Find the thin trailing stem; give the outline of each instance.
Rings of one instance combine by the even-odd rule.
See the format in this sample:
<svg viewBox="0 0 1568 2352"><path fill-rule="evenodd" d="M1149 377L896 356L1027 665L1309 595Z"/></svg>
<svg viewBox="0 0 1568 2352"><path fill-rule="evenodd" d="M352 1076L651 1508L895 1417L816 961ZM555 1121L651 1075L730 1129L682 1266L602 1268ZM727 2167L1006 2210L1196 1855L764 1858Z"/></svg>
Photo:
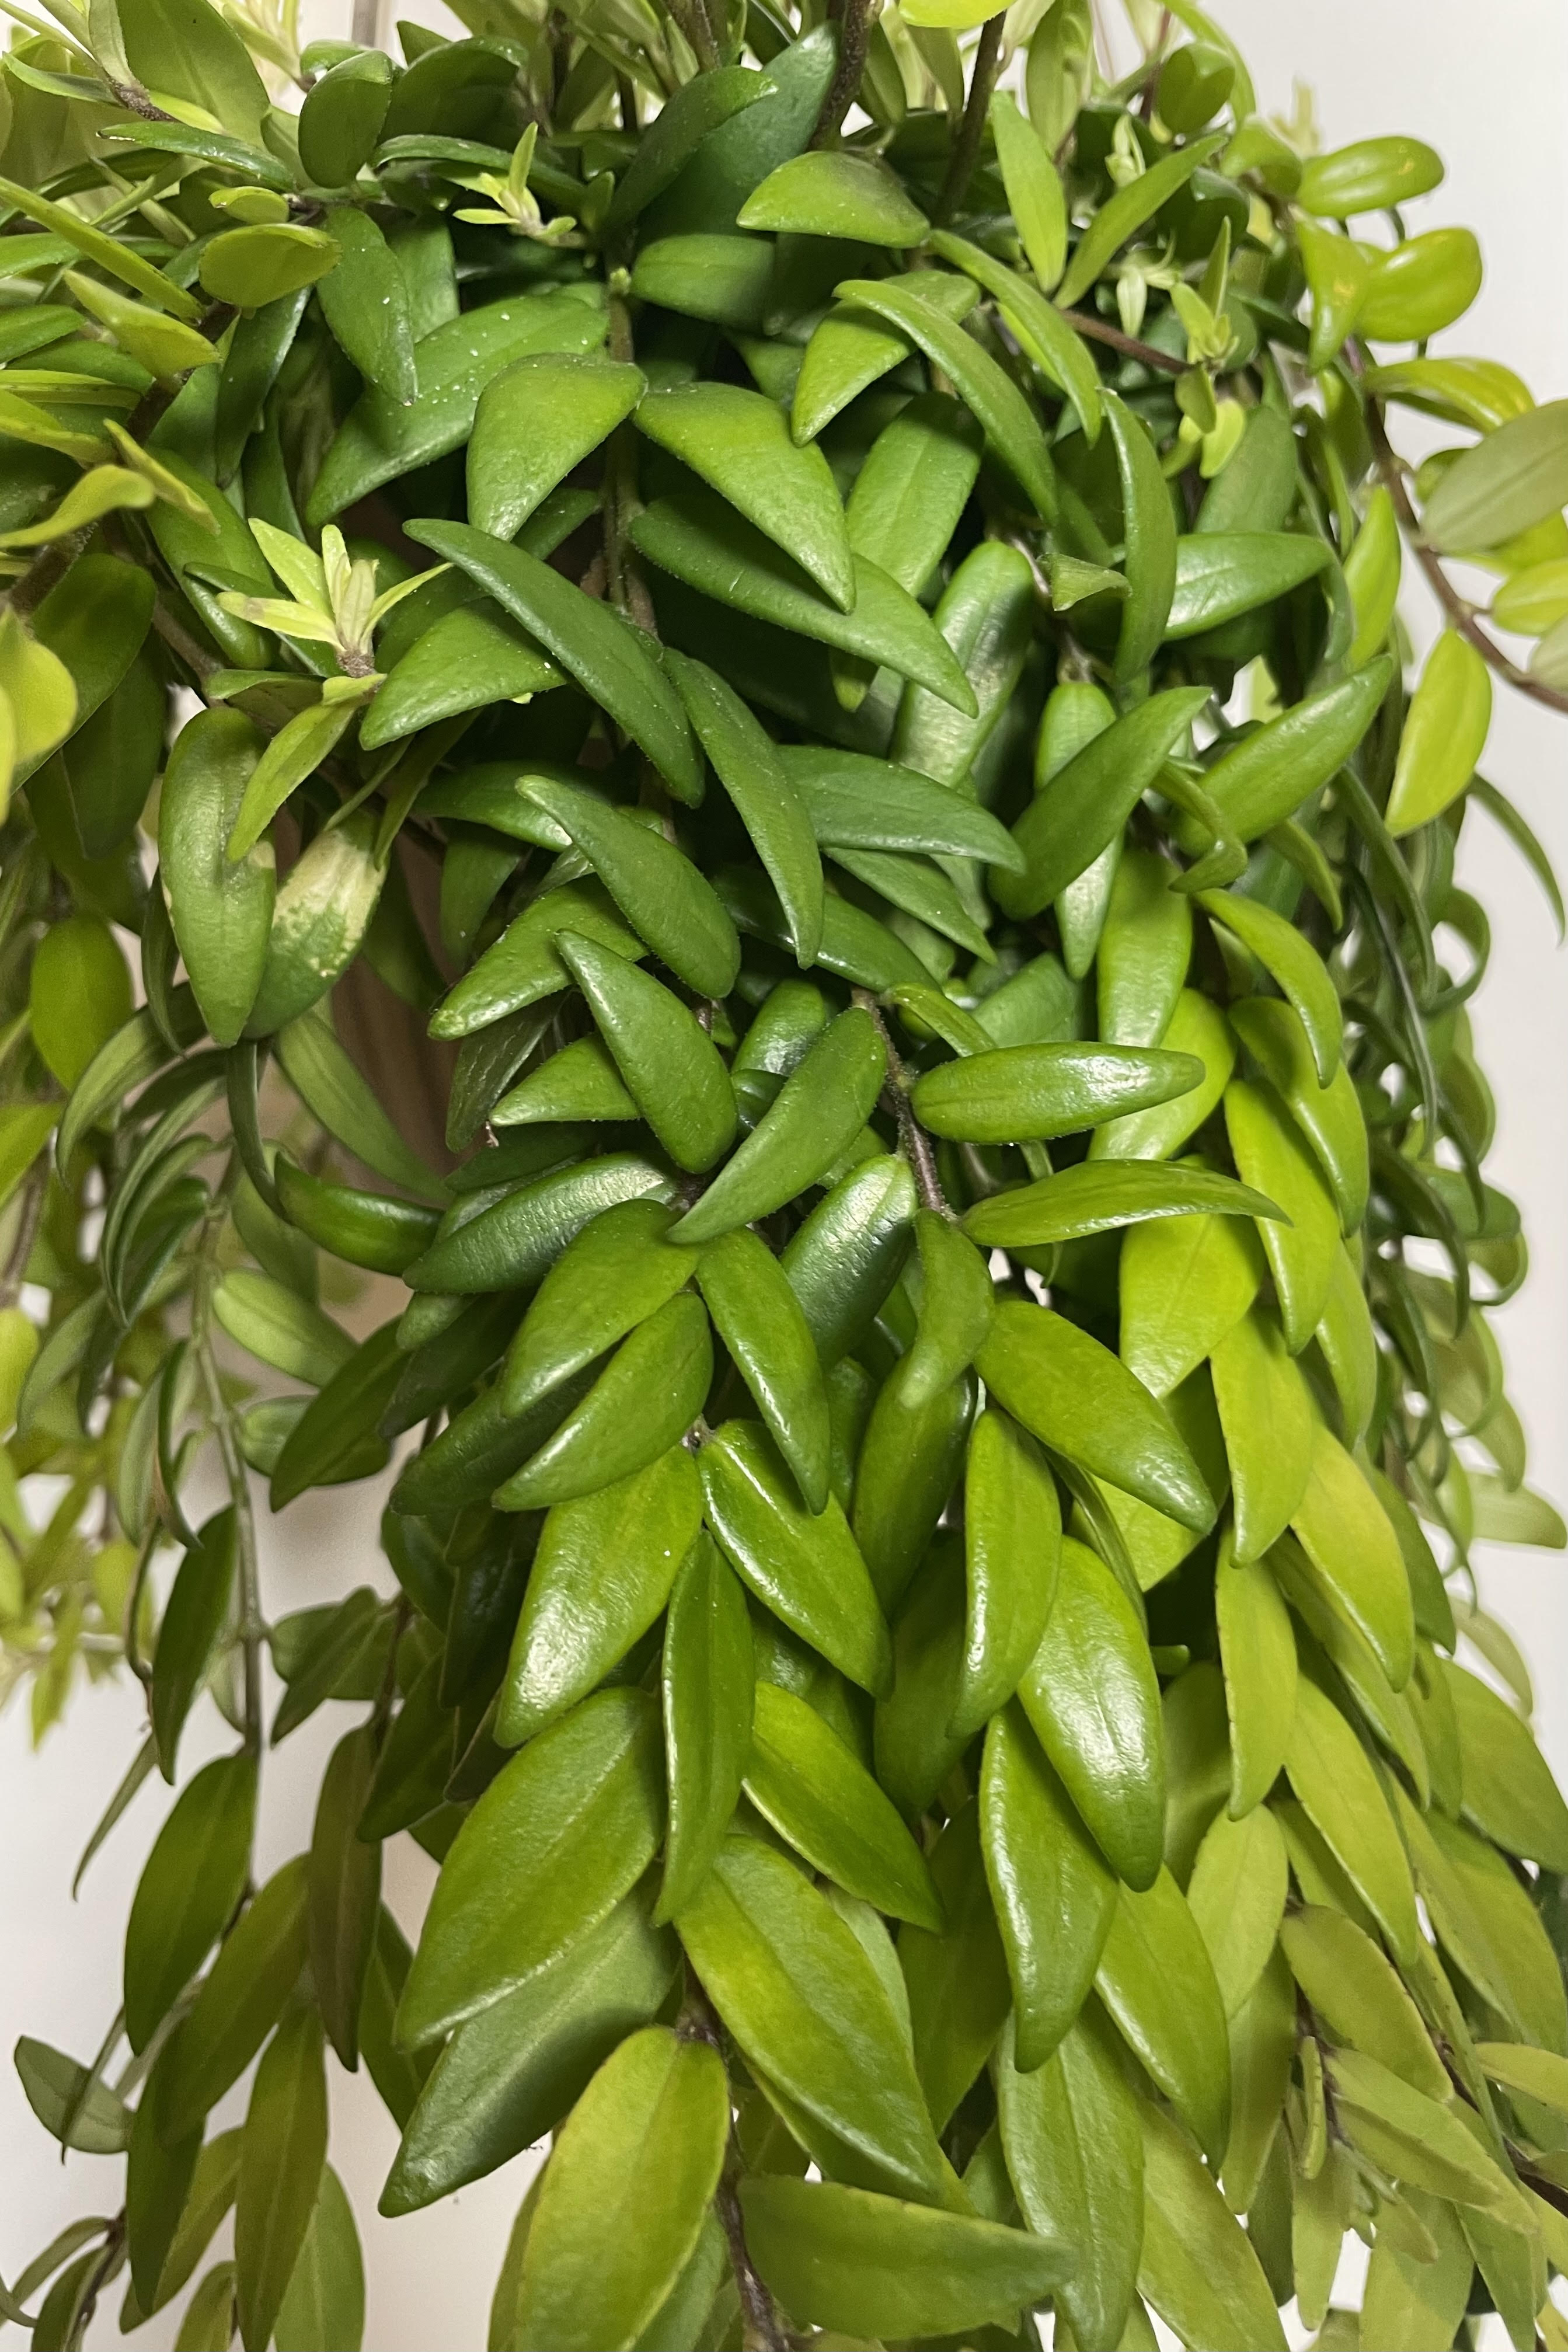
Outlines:
<svg viewBox="0 0 1568 2352"><path fill-rule="evenodd" d="M876 1025L887 1059L888 1080L883 1098L898 1125L900 1152L910 1166L922 1206L951 1220L954 1213L946 1198L937 1167L931 1139L914 1113L910 1094L910 1079L876 998L870 992L858 987L851 992L854 1003L868 1013Z"/></svg>
<svg viewBox="0 0 1568 2352"><path fill-rule="evenodd" d="M0 1307L15 1307L26 1277L26 1270L37 1234L47 1188L47 1164L40 1158L28 1175L21 1202L19 1221L0 1283Z"/></svg>
<svg viewBox="0 0 1568 2352"><path fill-rule="evenodd" d="M1079 310L1069 309L1061 313L1068 323L1087 339L1100 342L1154 370L1177 376L1186 373L1186 362L1128 334L1097 317Z"/></svg>
<svg viewBox="0 0 1568 2352"><path fill-rule="evenodd" d="M933 226L945 226L959 211L975 166L1001 62L1004 18L1000 14L986 20L983 27L974 58L968 98L933 215Z"/></svg>
<svg viewBox="0 0 1568 2352"><path fill-rule="evenodd" d="M247 1752L259 1758L264 1744L262 1658L265 1625L261 1611L258 1549L247 1469L240 1452L232 1408L224 1394L212 1339L211 1300L216 1269L212 1247L226 1213L228 1195L238 1172L237 1157L231 1157L228 1174L216 1197L205 1240L199 1258L192 1306L192 1339L206 1392L208 1411L235 1515L237 1565L240 1603L238 1631L243 1664L245 1742Z"/></svg>
<svg viewBox="0 0 1568 2352"><path fill-rule="evenodd" d="M703 0L668 0L668 14L696 57L700 71L712 71L721 65L721 59Z"/></svg>
<svg viewBox="0 0 1568 2352"><path fill-rule="evenodd" d="M810 143L815 150L829 147L837 141L847 113L858 98L867 61L871 21L871 0L837 0L829 15L837 30L837 55L834 75L823 101Z"/></svg>
<svg viewBox="0 0 1568 2352"><path fill-rule="evenodd" d="M47 543L12 584L6 595L12 611L24 617L32 613L66 574L79 554L85 551L97 526L89 525Z"/></svg>
<svg viewBox="0 0 1568 2352"><path fill-rule="evenodd" d="M742 2306L747 2343L762 2352L796 2352L797 2340L785 2327L770 2292L753 2266L747 2245L737 2183L742 2169L732 2122L725 2164L713 2203L724 2232ZM677 2029L682 2039L704 2042L724 2061L725 2053L721 2023L702 1987L689 1967L687 1974L687 1996Z"/></svg>
<svg viewBox="0 0 1568 2352"><path fill-rule="evenodd" d="M1568 696L1517 666L1480 625L1474 609L1448 579L1437 552L1426 541L1405 483L1403 463L1390 444L1381 402L1370 396L1366 404L1368 427L1381 477L1389 491L1403 530L1450 625L1478 651L1491 668L1517 690L1559 713L1568 713Z"/></svg>

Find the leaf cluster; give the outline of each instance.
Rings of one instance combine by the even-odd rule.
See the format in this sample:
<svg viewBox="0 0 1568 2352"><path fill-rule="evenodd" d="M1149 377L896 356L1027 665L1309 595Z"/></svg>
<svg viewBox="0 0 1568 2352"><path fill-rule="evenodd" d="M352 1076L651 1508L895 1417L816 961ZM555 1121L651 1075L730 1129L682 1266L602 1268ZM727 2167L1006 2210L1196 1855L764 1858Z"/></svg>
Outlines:
<svg viewBox="0 0 1568 2352"><path fill-rule="evenodd" d="M382 2210L423 2209L548 2137L495 2287L495 2351L869 2344L1061 2345L1280 2346L1287 2303L1329 2344L1455 2343L1483 2308L1521 2346L1568 2341L1546 2289L1568 2263L1568 1811L1531 1736L1530 1676L1470 1573L1476 1538L1562 1547L1563 1520L1532 1489L1490 1319L1526 1276L1519 1212L1484 1176L1495 1114L1467 1018L1490 934L1455 864L1472 812L1504 828L1563 918L1529 824L1481 773L1495 676L1568 708L1568 416L1494 361L1432 352L1480 282L1468 231L1405 224L1443 167L1410 137L1310 155L1258 113L1240 54L1192 2L1132 11L1145 54L1121 83L1096 64L1088 5L757 0L462 0L463 38L308 47L273 0L47 0L47 23L18 22L0 83L0 1676L48 1730L79 1671L140 1679L148 1728L81 1866L154 1773L174 1791L127 1920L121 2008L90 2063L25 2038L16 2062L33 2112L66 2150L126 2157L123 2210L65 2233L0 2298L40 2348L76 2346L120 2273L129 2331L187 2288L182 2346L356 2347L365 2296L356 2221L328 2155L328 2069L364 2067L402 2135ZM269 1622L256 1516L394 1466L376 1582ZM266 1756L326 1706L337 1727L307 1848L258 1886L253 1829ZM384 1848L406 1833L441 1865L415 1949L382 1896ZM1450 621L1413 679L1396 604L1408 538ZM1464 436L1411 473L1388 440L1399 406ZM1505 652L1443 570L1458 555L1491 571ZM1372 2248L1363 2315L1328 2309L1347 2231ZM214 1706L233 1743L190 1772L186 1723Z"/></svg>

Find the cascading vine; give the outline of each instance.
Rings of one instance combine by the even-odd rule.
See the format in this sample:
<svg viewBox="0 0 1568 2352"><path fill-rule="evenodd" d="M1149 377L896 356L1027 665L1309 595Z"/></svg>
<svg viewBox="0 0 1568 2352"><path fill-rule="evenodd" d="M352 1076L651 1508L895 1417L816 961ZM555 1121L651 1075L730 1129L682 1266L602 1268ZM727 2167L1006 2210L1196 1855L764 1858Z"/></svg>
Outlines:
<svg viewBox="0 0 1568 2352"><path fill-rule="evenodd" d="M863 2343L1071 2347L1280 2346L1287 2303L1322 2347L1466 2346L1492 2310L1521 2352L1568 2346L1549 2284L1568 2267L1568 1811L1531 1738L1529 1671L1475 1593L1474 1539L1563 1546L1563 1522L1532 1490L1489 1319L1526 1276L1518 1211L1484 1176L1494 1112L1468 1028L1489 929L1455 869L1463 823L1500 824L1563 918L1527 821L1480 773L1495 678L1568 710L1568 416L1494 361L1433 352L1480 283L1473 237L1405 223L1443 167L1409 136L1318 154L1259 111L1241 56L1190 0L1129 5L1142 56L1120 82L1095 56L1089 0L454 0L467 37L299 45L277 0L41 0L52 22L16 19L0 92L0 1680L47 1733L82 1672L140 1681L148 1727L79 1867L156 1773L173 1791L128 1916L121 2005L68 2055L25 2035L16 2063L44 2130L125 2177L0 2294L39 2352L78 2346L111 2284L132 2331L191 2284L179 2345L358 2352L366 2297L356 2220L329 2157L328 2076L363 2065L402 2133L382 2212L421 2209L548 2139L499 2268L491 2352L717 2352ZM270 1617L262 1515L390 1466L375 1582ZM253 1843L266 1757L324 1708L336 1731L304 1849L264 1876ZM381 1896L383 1847L407 1833L440 1865L415 1949ZM1417 670L1395 611L1407 543L1447 624ZM1372 2249L1361 2314L1329 2307L1349 2231ZM1389 438L1404 409L1453 432L1416 469Z"/></svg>

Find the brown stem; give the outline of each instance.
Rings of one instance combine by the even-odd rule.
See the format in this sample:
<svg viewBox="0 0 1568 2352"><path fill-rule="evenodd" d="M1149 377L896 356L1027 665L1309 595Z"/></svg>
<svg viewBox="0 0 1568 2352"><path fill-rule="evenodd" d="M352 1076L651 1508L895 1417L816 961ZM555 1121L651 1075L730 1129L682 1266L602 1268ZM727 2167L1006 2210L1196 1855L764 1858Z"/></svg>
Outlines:
<svg viewBox="0 0 1568 2352"><path fill-rule="evenodd" d="M736 2184L742 2167L731 2123L727 2159L713 2203L728 2244L731 2266L741 2299L747 2343L761 2347L761 2352L796 2352L797 2339L785 2328L771 2294L752 2263ZM703 2042L725 2059L721 2027L703 1988L688 1967L687 1999L677 2029L683 2039Z"/></svg>
<svg viewBox="0 0 1568 2352"><path fill-rule="evenodd" d="M971 76L970 92L932 217L934 226L943 226L955 215L966 192L977 160L990 105L999 71L1005 19L1000 14L986 20L981 32Z"/></svg>
<svg viewBox="0 0 1568 2352"><path fill-rule="evenodd" d="M716 70L721 61L703 0L668 0L668 13L697 58L700 71Z"/></svg>
<svg viewBox="0 0 1568 2352"><path fill-rule="evenodd" d="M143 445L188 378L189 371L176 378L154 383L142 397L127 420L125 429L131 438ZM235 307L226 302L213 302L197 322L197 331L215 344L238 313Z"/></svg>
<svg viewBox="0 0 1568 2352"><path fill-rule="evenodd" d="M97 526L91 524L47 543L10 587L7 597L11 609L23 618L33 612L64 576L79 555L85 551Z"/></svg>
<svg viewBox="0 0 1568 2352"><path fill-rule="evenodd" d="M879 1033L887 1059L888 1079L883 1098L898 1124L900 1150L911 1168L922 1206L951 1220L954 1214L942 1188L930 1136L913 1113L908 1076L875 996L865 989L856 988L851 991L853 1002L870 1014Z"/></svg>
<svg viewBox="0 0 1568 2352"><path fill-rule="evenodd" d="M0 1283L0 1307L9 1307L15 1305L26 1277L26 1270L37 1233L47 1189L47 1164L39 1159L28 1178L17 1228Z"/></svg>
<svg viewBox="0 0 1568 2352"><path fill-rule="evenodd" d="M1568 713L1568 695L1536 678L1515 664L1479 624L1473 610L1447 576L1437 553L1425 540L1405 484L1402 463L1389 442L1381 402L1369 396L1366 405L1368 426L1382 478L1388 488L1402 529L1451 626L1479 652L1490 667L1519 691L1559 712Z"/></svg>
<svg viewBox="0 0 1568 2352"><path fill-rule="evenodd" d="M153 101L147 92L140 84L111 82L110 86L116 102L141 120L150 121L169 121L175 119Z"/></svg>
<svg viewBox="0 0 1568 2352"><path fill-rule="evenodd" d="M1186 362L1182 359L1131 336L1095 316L1075 310L1067 310L1062 314L1068 323L1087 339L1100 342L1152 369L1177 376L1186 373Z"/></svg>
<svg viewBox="0 0 1568 2352"><path fill-rule="evenodd" d="M200 682L213 675L222 665L185 627L178 616L167 607L161 597L155 603L153 614L153 627Z"/></svg>
<svg viewBox="0 0 1568 2352"><path fill-rule="evenodd" d="M809 143L815 149L828 147L837 141L848 110L858 98L867 59L871 17L870 0L837 0L829 17L837 28L837 55L834 75L824 100Z"/></svg>

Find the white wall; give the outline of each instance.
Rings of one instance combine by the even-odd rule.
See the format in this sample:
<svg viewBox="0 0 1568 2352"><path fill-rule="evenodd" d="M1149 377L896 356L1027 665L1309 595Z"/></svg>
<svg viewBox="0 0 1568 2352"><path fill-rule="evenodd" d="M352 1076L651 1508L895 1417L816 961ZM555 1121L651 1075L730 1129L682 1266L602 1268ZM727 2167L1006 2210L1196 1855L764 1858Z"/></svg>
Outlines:
<svg viewBox="0 0 1568 2352"><path fill-rule="evenodd" d="M1568 332L1562 302L1562 256L1568 247L1568 12L1550 0L1225 0L1218 11L1247 53L1265 108L1288 109L1293 75L1312 85L1329 142L1394 130L1425 136L1449 158L1450 180L1421 210L1421 225L1467 221L1479 231L1489 266L1482 297L1444 347L1506 358L1543 398L1568 392ZM79 1696L69 1726L31 1756L20 1707L0 1719L1 2043L28 2031L87 2056L118 2001L120 1942L134 1879L164 1804L148 1787L71 1906L68 1883L77 1854L140 1737L139 1709L129 1690L107 1688ZM1531 1441L1534 1483L1568 1505L1568 1228L1562 1216L1568 1150L1568 971L1537 889L1510 849L1477 817L1466 830L1462 877L1490 908L1496 940L1490 976L1473 1012L1481 1058L1500 1099L1499 1139L1488 1172L1522 1202L1535 1250L1530 1286L1500 1320L1513 1392ZM373 2210L396 2138L369 2084L334 2071L333 2158L345 2176L367 2239L369 2352L477 2352L504 2234L527 2179L526 2159L432 2212L390 2225ZM10 2278L66 2219L119 2203L118 2167L98 2158L55 2164L8 2068L0 2077L0 2273ZM1541 1690L1540 1731L1559 1776L1568 1777L1568 1567L1553 1556L1489 1553L1482 1592L1524 1643ZM377 1573L366 1489L302 1500L267 1540L267 1600L272 1613L341 1592ZM1548 714L1501 694L1488 763L1492 778L1519 801L1568 876L1568 730ZM261 1837L266 1869L307 1841L314 1786L342 1709L327 1708L269 1763ZM430 1874L412 1850L392 1860L389 1895L406 1922L415 1921ZM306 0L312 31L347 29L347 0ZM116 2340L112 2308L94 2326L95 2346ZM174 2331L161 2322L140 2339L163 2351Z"/></svg>

